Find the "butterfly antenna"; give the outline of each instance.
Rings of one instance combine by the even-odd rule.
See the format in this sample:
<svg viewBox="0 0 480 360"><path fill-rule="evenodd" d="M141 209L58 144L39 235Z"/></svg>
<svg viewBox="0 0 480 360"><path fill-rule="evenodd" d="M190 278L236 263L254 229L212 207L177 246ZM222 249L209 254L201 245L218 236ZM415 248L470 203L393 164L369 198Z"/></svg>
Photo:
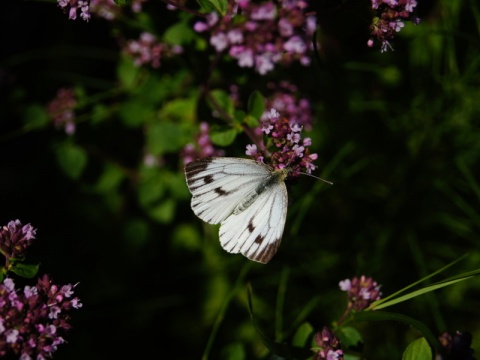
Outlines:
<svg viewBox="0 0 480 360"><path fill-rule="evenodd" d="M334 185L332 184L334 183L327 180L321 178L307 173L300 173L302 174L316 179L326 183L330 185Z"/></svg>

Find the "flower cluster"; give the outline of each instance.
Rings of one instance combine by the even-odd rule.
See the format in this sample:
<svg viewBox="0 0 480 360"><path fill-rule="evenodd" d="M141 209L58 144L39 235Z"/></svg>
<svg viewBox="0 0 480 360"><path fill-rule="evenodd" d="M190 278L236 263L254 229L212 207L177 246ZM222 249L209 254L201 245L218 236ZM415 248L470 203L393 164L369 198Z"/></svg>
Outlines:
<svg viewBox="0 0 480 360"><path fill-rule="evenodd" d="M362 310L366 308L372 303L380 299L382 294L380 291L380 286L371 278L363 275L359 278L355 276L352 280L348 279L339 282L340 289L347 292L348 296L349 302L348 308L357 311Z"/></svg>
<svg viewBox="0 0 480 360"><path fill-rule="evenodd" d="M278 150L271 154L271 164L275 169L290 168L289 176L294 177L299 176L303 169L306 173L310 174L316 167L313 163L319 156L316 154L311 154L308 148L311 144L311 138L302 138L300 134L303 128L297 124L291 124L288 119L281 117L275 109L271 109L266 120L262 122L261 130ZM262 143L260 150L255 144L247 145L247 149L246 154L253 157L256 161L263 162L267 155L267 151Z"/></svg>
<svg viewBox="0 0 480 360"><path fill-rule="evenodd" d="M321 332L317 332L314 337L315 341L319 347L318 349L314 348L316 352L313 360L336 360L343 359L343 352L340 346L340 342L333 333L325 325Z"/></svg>
<svg viewBox="0 0 480 360"><path fill-rule="evenodd" d="M272 94L266 98L266 107L275 109L289 119L290 123L299 125L303 127L307 130L311 130L313 121L313 115L310 101L305 98L299 98L297 86L287 81L282 81L279 83L269 82L267 85L272 92ZM265 112L261 119L263 121L267 120L268 116L268 112Z"/></svg>
<svg viewBox="0 0 480 360"><path fill-rule="evenodd" d="M198 32L210 31L210 44L219 52L227 51L230 56L236 59L239 66L253 68L260 74L263 75L274 69L275 64L288 65L296 60L305 66L310 64L310 58L307 54L316 28L316 18L311 15L307 15L305 11L308 5L307 0L282 0L275 2L271 0L260 3L255 3L250 0L236 0L231 2L231 7L226 16L220 19L219 15L215 12L208 15L206 22L201 21L194 24L194 30Z"/></svg>
<svg viewBox="0 0 480 360"><path fill-rule="evenodd" d="M435 358L435 360L474 360L474 351L471 347L472 341L472 334L467 332L463 333L457 331L453 336L447 332L443 333L439 338L440 343L443 349L443 354L438 354Z"/></svg>
<svg viewBox="0 0 480 360"><path fill-rule="evenodd" d="M6 278L0 285L0 357L13 354L18 355L20 360L43 359L51 357L59 345L65 342L63 335L72 327L69 323L69 312L73 309L79 309L82 305L79 299L73 296L74 285L69 284L61 286L54 285L48 276L44 274L43 278L39 278L36 286L25 286L23 291L15 289L14 281L10 278Z"/></svg>
<svg viewBox="0 0 480 360"><path fill-rule="evenodd" d="M57 0L58 4L63 10L64 12L68 12L69 16L69 19L74 20L77 18L77 13L80 9L80 17L84 20L88 22L91 17L89 6L91 2L88 0Z"/></svg>
<svg viewBox="0 0 480 360"><path fill-rule="evenodd" d="M0 229L0 251L7 259L12 258L23 258L26 248L30 245L36 234L36 230L29 224L23 226L19 220L11 221Z"/></svg>
<svg viewBox="0 0 480 360"><path fill-rule="evenodd" d="M49 103L47 109L47 113L49 117L53 119L53 122L56 128L64 127L65 131L68 135L74 135L76 127L74 120L75 115L74 110L77 103L76 99L75 90L71 88L62 88L58 90L56 97Z"/></svg>
<svg viewBox="0 0 480 360"><path fill-rule="evenodd" d="M217 156L224 156L223 150L216 149L213 145L210 138L209 133L209 126L206 122L200 123L200 132L195 138L196 145L191 143L186 145L182 152L184 165L197 159L208 157Z"/></svg>
<svg viewBox="0 0 480 360"><path fill-rule="evenodd" d="M136 66L140 66L148 64L153 68L160 68L162 57L168 57L174 55L179 54L184 50L179 46L172 46L159 42L153 34L144 31L140 36L138 40L129 40L123 50L128 55L132 57Z"/></svg>
<svg viewBox="0 0 480 360"><path fill-rule="evenodd" d="M118 17L118 16L121 11L122 7L118 6L113 0L90 0L90 10L93 15L96 15L110 21ZM133 12L141 12L143 3L147 0L133 0L130 2L130 6Z"/></svg>
<svg viewBox="0 0 480 360"><path fill-rule="evenodd" d="M412 14L417 4L417 0L372 0L372 8L376 11L376 15L373 20L370 26L370 31L372 36L368 41L368 46L373 47L375 37L381 44L381 52L387 51L389 48L392 49L389 40L393 39L396 33L400 31L404 26L404 20L410 20L415 24L419 24L419 19L413 16Z"/></svg>

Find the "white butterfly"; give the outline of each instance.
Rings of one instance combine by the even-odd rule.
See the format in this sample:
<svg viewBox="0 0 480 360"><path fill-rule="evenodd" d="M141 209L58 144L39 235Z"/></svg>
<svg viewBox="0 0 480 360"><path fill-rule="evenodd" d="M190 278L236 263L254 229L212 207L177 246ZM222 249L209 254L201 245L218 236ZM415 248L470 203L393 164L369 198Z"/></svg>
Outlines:
<svg viewBox="0 0 480 360"><path fill-rule="evenodd" d="M231 253L240 253L251 260L263 263L269 262L276 252L280 244L286 219L288 198L286 186L284 181L288 175L288 169L274 170L265 164L248 159L227 157L198 159L185 165L185 174L188 187L193 196L191 202L191 208L198 217L208 223L213 224L221 223L219 233L220 243L225 250Z"/></svg>

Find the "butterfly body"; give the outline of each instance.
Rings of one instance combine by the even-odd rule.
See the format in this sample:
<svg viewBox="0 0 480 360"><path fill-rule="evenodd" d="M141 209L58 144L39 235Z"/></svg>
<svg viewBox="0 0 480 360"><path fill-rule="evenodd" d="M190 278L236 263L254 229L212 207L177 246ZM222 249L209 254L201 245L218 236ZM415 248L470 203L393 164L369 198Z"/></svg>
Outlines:
<svg viewBox="0 0 480 360"><path fill-rule="evenodd" d="M274 170L265 164L248 159L224 157L199 159L185 165L185 171L187 185L192 194L191 207L195 214L200 218L210 224L221 224L219 232L220 243L225 250L232 253L240 253L252 260L264 263L268 262L276 252L280 244L286 219L288 196L284 181L288 175L288 169Z"/></svg>

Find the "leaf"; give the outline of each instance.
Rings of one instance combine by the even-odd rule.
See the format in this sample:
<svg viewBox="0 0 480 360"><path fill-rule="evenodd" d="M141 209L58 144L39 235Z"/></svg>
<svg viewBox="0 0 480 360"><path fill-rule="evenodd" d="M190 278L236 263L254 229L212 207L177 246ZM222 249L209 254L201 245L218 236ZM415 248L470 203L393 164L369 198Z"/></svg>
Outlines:
<svg viewBox="0 0 480 360"><path fill-rule="evenodd" d="M56 149L57 160L60 166L67 176L73 179L78 179L83 171L87 163L87 156L83 148L77 146L69 142L65 142L60 144Z"/></svg>
<svg viewBox="0 0 480 360"><path fill-rule="evenodd" d="M431 348L425 338L421 338L417 339L410 343L405 351L402 356L402 360L432 360L432 352Z"/></svg>
<svg viewBox="0 0 480 360"><path fill-rule="evenodd" d="M99 177L95 185L95 190L100 193L106 193L111 192L118 188L121 184L124 179L125 179L125 175L123 171L119 167L109 163L106 163L103 171Z"/></svg>
<svg viewBox="0 0 480 360"><path fill-rule="evenodd" d="M167 199L159 204L150 208L149 215L154 219L161 223L169 223L173 220L175 211L175 207L176 203L173 199Z"/></svg>
<svg viewBox="0 0 480 360"><path fill-rule="evenodd" d="M395 321L404 323L414 327L423 334L428 341L435 349L439 349L439 343L437 338L429 329L429 328L419 321L410 317L401 314L382 311L361 311L363 312L354 313L352 316L353 320L358 322L363 321Z"/></svg>
<svg viewBox="0 0 480 360"><path fill-rule="evenodd" d="M336 335L340 338L342 345L342 347L346 347L345 348L358 346L359 344L363 342L363 340L358 330L352 327L342 327L336 331Z"/></svg>
<svg viewBox="0 0 480 360"><path fill-rule="evenodd" d="M178 124L172 122L166 121L161 122L156 122L150 126L147 132L147 144L149 152L153 155L162 155L168 152L177 152L183 146L181 139L182 132L180 129Z"/></svg>
<svg viewBox="0 0 480 360"><path fill-rule="evenodd" d="M131 0L114 0L115 4L120 6L124 6L129 4Z"/></svg>
<svg viewBox="0 0 480 360"><path fill-rule="evenodd" d="M127 126L133 128L142 126L149 121L154 117L154 112L152 107L146 105L134 99L133 100L125 102L120 105L119 111L119 115L123 123Z"/></svg>
<svg viewBox="0 0 480 360"><path fill-rule="evenodd" d="M258 91L255 91L250 94L247 105L247 114L259 120L265 111L265 100L262 94Z"/></svg>
<svg viewBox="0 0 480 360"><path fill-rule="evenodd" d="M296 331L292 340L292 345L295 346L304 348L305 347L309 345L312 341L315 330L311 324L307 322L304 322Z"/></svg>
<svg viewBox="0 0 480 360"><path fill-rule="evenodd" d="M378 305L375 303L370 306L371 309L376 309L376 310L388 307L396 304L427 293L447 286L452 285L458 282L463 281L480 274L480 269L476 270L451 277L436 283L425 287L421 289L417 290L405 295L386 302L384 302Z"/></svg>
<svg viewBox="0 0 480 360"><path fill-rule="evenodd" d="M49 119L45 111L44 107L39 106L34 104L29 106L25 109L24 117L24 121L28 129L33 129L45 127L49 123Z"/></svg>
<svg viewBox="0 0 480 360"><path fill-rule="evenodd" d="M171 26L164 32L163 39L166 43L176 45L182 45L190 43L195 37L195 33L187 22L181 21Z"/></svg>
<svg viewBox="0 0 480 360"><path fill-rule="evenodd" d="M224 91L219 89L216 89L209 92L207 97L208 103L211 109L216 112L224 119L228 121L233 120L234 116L235 107L234 102L230 95Z"/></svg>
<svg viewBox="0 0 480 360"><path fill-rule="evenodd" d="M40 264L27 264L19 262L17 262L13 264L13 266L9 270L20 276L27 278L33 278L38 272Z"/></svg>
<svg viewBox="0 0 480 360"><path fill-rule="evenodd" d="M440 269L413 283L398 291L391 295L380 300L376 301L370 305L369 309L380 309L397 303L401 301L398 301L391 303L389 300L394 298L400 294L413 287L436 275L457 263L465 258L469 254L465 254L459 258ZM412 297L407 294L408 298L403 299L402 302ZM414 296L418 296L418 294Z"/></svg>
<svg viewBox="0 0 480 360"><path fill-rule="evenodd" d="M221 358L225 360L245 360L246 358L246 353L243 344L239 343L229 344L226 348L223 349Z"/></svg>
<svg viewBox="0 0 480 360"><path fill-rule="evenodd" d="M226 13L227 5L227 0L197 0L201 7L202 12L210 12L215 11L222 15L223 17Z"/></svg>
<svg viewBox="0 0 480 360"><path fill-rule="evenodd" d="M220 131L216 131L212 129L210 136L212 143L219 146L227 146L233 143L237 135L237 130L235 129L231 129Z"/></svg>
<svg viewBox="0 0 480 360"><path fill-rule="evenodd" d="M140 181L137 187L138 199L140 204L145 207L149 207L156 203L164 196L166 188L163 174L158 168L153 168L143 167L140 171Z"/></svg>
<svg viewBox="0 0 480 360"><path fill-rule="evenodd" d="M139 72L139 67L135 66L132 59L126 56L123 56L117 68L118 79L123 87L130 90L134 89L136 85Z"/></svg>

